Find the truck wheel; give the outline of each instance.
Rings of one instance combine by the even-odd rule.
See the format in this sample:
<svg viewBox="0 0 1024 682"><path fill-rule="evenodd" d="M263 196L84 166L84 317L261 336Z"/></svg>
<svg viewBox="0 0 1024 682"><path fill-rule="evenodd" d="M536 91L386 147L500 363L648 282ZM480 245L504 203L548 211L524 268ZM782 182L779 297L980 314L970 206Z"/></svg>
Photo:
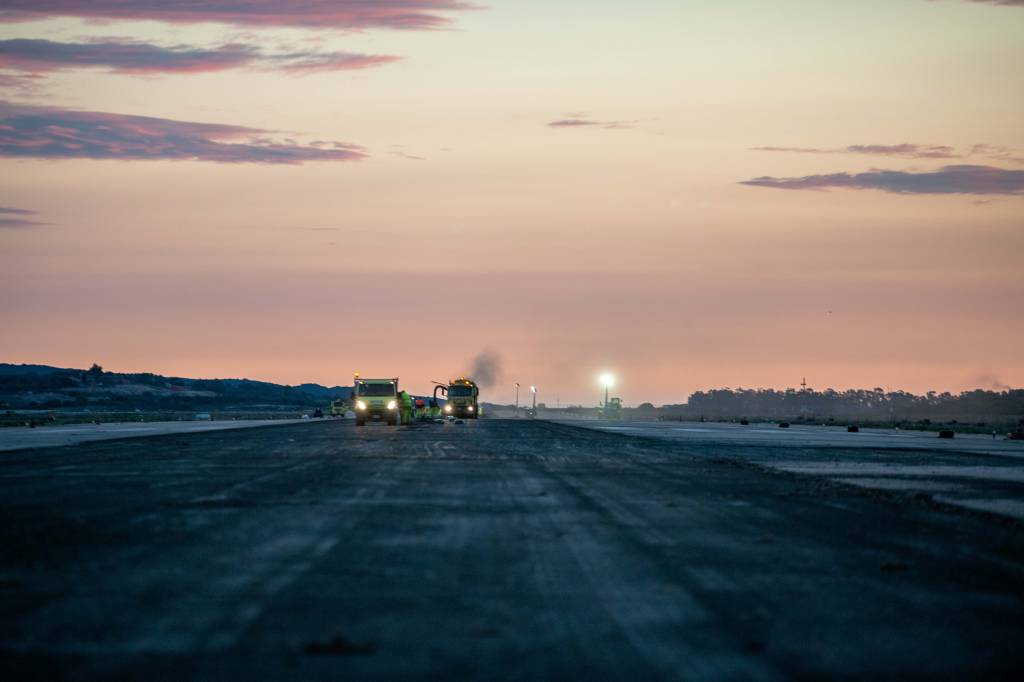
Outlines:
<svg viewBox="0 0 1024 682"><path fill-rule="evenodd" d="M398 424L398 420L393 418L388 420L387 424L390 426L395 426Z"/></svg>
<svg viewBox="0 0 1024 682"><path fill-rule="evenodd" d="M364 426L367 424L366 423L365 419L358 419L357 417L356 422L356 426Z"/></svg>

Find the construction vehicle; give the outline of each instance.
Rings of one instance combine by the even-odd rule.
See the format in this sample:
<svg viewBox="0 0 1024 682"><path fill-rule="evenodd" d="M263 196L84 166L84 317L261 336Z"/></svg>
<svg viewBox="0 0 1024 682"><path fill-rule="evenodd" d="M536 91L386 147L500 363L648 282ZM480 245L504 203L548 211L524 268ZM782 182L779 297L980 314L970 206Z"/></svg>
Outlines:
<svg viewBox="0 0 1024 682"><path fill-rule="evenodd" d="M605 420L620 420L622 407L621 398L617 397L611 397L606 400L602 407L602 415Z"/></svg>
<svg viewBox="0 0 1024 682"><path fill-rule="evenodd" d="M336 399L330 403L330 415L333 417L344 417L349 408L345 400L341 399Z"/></svg>
<svg viewBox="0 0 1024 682"><path fill-rule="evenodd" d="M357 372L354 378L353 397L357 426L364 426L368 420L377 420L386 421L388 425L397 425L399 421L399 399L398 378L384 379L362 379Z"/></svg>
<svg viewBox="0 0 1024 682"><path fill-rule="evenodd" d="M479 388L474 381L465 377L451 380L447 385L436 382L434 397L437 401L438 393L442 392L446 397L447 402L444 408L444 416L449 416L476 419L480 416L481 410L478 400L479 394Z"/></svg>

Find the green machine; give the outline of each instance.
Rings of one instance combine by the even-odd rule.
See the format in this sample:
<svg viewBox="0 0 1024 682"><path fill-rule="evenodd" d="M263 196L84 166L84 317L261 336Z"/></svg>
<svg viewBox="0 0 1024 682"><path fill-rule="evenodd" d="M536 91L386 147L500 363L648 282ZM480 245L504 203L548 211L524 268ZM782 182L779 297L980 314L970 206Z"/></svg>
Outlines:
<svg viewBox="0 0 1024 682"><path fill-rule="evenodd" d="M620 420L622 417L622 407L621 398L615 397L611 397L606 400L602 407L602 415L604 419L611 420Z"/></svg>

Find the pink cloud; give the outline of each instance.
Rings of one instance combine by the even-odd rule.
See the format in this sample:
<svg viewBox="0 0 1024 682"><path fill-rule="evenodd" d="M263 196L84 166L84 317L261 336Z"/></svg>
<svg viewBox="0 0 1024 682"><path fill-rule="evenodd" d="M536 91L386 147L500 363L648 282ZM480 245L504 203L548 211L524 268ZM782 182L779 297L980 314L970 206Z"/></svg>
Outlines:
<svg viewBox="0 0 1024 682"><path fill-rule="evenodd" d="M895 145L877 144L860 144L839 148L816 148L768 146L751 148L756 151L783 152L817 154L840 154L844 153L857 154L908 157L909 158L961 158L955 152L953 147L944 145L924 145L904 143Z"/></svg>
<svg viewBox="0 0 1024 682"><path fill-rule="evenodd" d="M553 128L568 128L597 127L607 129L624 129L631 128L635 125L636 121L605 121L574 117L569 117L548 122L547 126Z"/></svg>
<svg viewBox="0 0 1024 682"><path fill-rule="evenodd" d="M434 29L448 26L451 20L440 13L474 9L474 5L458 0L219 0L215 2L181 2L173 0L5 0L0 11L0 21L22 21L58 16L70 16L89 19L124 20L153 20L184 23L215 22L239 25L290 26L343 29L384 28L399 29Z"/></svg>
<svg viewBox="0 0 1024 682"><path fill-rule="evenodd" d="M239 44L231 44L213 48L199 48L184 46L165 47L133 41L101 41L81 43L63 43L38 39L13 39L0 41L0 68L30 72L36 74L68 69L97 67L124 74L189 73L213 72L242 67L259 67L295 72L320 72L369 68L396 61L399 57L341 52L309 52L269 54L255 47Z"/></svg>
<svg viewBox="0 0 1024 682"><path fill-rule="evenodd" d="M298 164L315 161L357 161L367 157L359 146L339 142L317 145L302 145L289 141L275 141L264 136L268 131L236 125L202 123L100 112L80 111L56 107L20 105L0 102L0 156L30 158L142 160L192 160L228 163Z"/></svg>
<svg viewBox="0 0 1024 682"><path fill-rule="evenodd" d="M357 70L376 67L398 61L401 57L385 55L370 55L341 52L331 53L295 53L271 57L265 62L272 68L294 73L314 73L344 70Z"/></svg>
<svg viewBox="0 0 1024 682"><path fill-rule="evenodd" d="M980 195L1024 195L1024 170L1011 170L988 166L966 165L954 165L927 172L915 172L884 170L873 170L857 174L841 173L783 178L766 176L742 182L746 185L791 190L821 190L833 188L870 189L899 194L957 194Z"/></svg>
<svg viewBox="0 0 1024 682"><path fill-rule="evenodd" d="M894 145L878 144L860 144L837 148L826 148L771 146L752 147L751 151L781 152L811 154L856 154L900 157L918 159L961 159L982 157L990 159L1024 164L1024 156L1008 147L985 144L977 144L958 152L954 147L947 145L926 145L903 143Z"/></svg>
<svg viewBox="0 0 1024 682"><path fill-rule="evenodd" d="M48 224L32 218L36 215L36 211L29 210L10 207L0 207L0 229L19 229L45 225Z"/></svg>
<svg viewBox="0 0 1024 682"><path fill-rule="evenodd" d="M40 90L40 86L44 78L38 74L18 72L0 72L0 88L12 90L16 90L23 95L30 96L34 95Z"/></svg>

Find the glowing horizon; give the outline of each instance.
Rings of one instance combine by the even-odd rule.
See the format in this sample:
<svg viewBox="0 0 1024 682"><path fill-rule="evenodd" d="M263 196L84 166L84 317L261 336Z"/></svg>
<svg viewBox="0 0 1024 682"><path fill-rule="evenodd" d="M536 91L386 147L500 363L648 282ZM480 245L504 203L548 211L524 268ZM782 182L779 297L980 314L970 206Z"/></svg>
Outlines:
<svg viewBox="0 0 1024 682"><path fill-rule="evenodd" d="M0 361L217 378L235 376L289 383L346 384L354 371L398 377L415 392L428 393L432 381L468 371L475 355L487 347L501 355L500 383L483 393L488 402L513 402L513 383L542 386L546 401L597 404L594 377L613 367L624 402L681 403L692 391L718 387L796 387L804 376L817 388L893 387L920 392L1024 386L1024 264L1024 41L1024 6L971 0L819 3L810 0L596 3L317 0L289 10L250 0L176 6L146 0L77 2L8 2L0 12L0 315Z"/></svg>

